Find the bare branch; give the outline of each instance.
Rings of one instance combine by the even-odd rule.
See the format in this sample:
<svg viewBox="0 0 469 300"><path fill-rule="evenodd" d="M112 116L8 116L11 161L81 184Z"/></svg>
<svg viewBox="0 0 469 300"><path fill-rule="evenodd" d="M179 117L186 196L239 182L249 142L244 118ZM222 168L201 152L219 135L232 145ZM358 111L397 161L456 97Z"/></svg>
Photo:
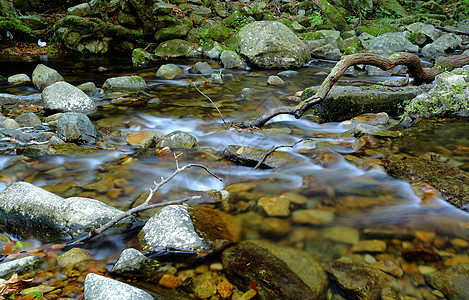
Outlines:
<svg viewBox="0 0 469 300"><path fill-rule="evenodd" d="M177 165L177 169L169 176L166 178L162 178L160 182L158 183L155 182L155 187L151 189L149 194L143 203L136 207L135 207L116 216L105 224L98 228L94 229L84 238L78 241L81 242L85 242L101 234L105 231L112 227L116 224L123 219L132 215L139 212L155 208L169 205L180 204L190 200L200 199L202 196L195 196L177 200L165 202L163 203L149 204L153 197L158 191L161 187L167 183L177 175L187 169L194 167L200 168L204 169L207 173L219 180L222 181L222 179L211 171L208 167L198 164L188 164L180 168Z"/></svg>
<svg viewBox="0 0 469 300"><path fill-rule="evenodd" d="M222 120L226 130L230 129L229 128L229 127L225 121L221 112L214 102L213 100L200 90L194 82L192 82L192 84L199 93L209 100L216 109L218 112Z"/></svg>
<svg viewBox="0 0 469 300"><path fill-rule="evenodd" d="M306 139L302 139L290 145L286 145L272 146L272 148L264 153L260 160L259 161L253 169L254 170L255 170L263 163L264 163L267 157L278 149L280 148L287 147L292 148L296 146L298 144L302 142L307 141L314 140L311 138L304 138Z"/></svg>

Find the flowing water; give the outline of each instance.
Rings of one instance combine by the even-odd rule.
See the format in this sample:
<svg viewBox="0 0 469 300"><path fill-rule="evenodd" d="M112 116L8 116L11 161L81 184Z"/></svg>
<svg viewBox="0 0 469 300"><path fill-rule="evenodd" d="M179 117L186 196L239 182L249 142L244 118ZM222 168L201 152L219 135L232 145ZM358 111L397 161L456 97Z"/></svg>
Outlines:
<svg viewBox="0 0 469 300"><path fill-rule="evenodd" d="M126 209L161 178L169 175L176 169L173 154L157 153L153 150L150 155L138 156L126 143L122 131L155 131L165 134L178 130L190 133L198 139L199 150L185 151L178 159L179 164L196 163L204 164L223 179L222 183L201 170L190 170L179 175L166 185L156 197L157 201L180 199L199 191L227 189L231 194L231 206L222 209L244 220L243 239L263 238L301 249L326 262L351 254L351 245L358 239L367 239L366 233L382 230L395 233L398 241L400 232L431 232L435 241L460 239L469 241L469 215L437 199L429 205L417 197L409 183L387 176L374 161L390 153L420 155L439 149L447 149L466 171L469 161L469 151L453 153L452 149L469 149L469 125L466 121L451 120L443 121L413 137L412 142L395 145L388 139L376 139L374 149L354 150L354 138L342 138L337 135L354 127L356 122L329 123L319 124L311 114L297 120L288 116L276 117L264 132L227 130L214 106L190 84L200 79L201 75L190 75L180 80L158 80L153 76L160 64L155 64L143 69L132 69L129 59L105 58L73 58L51 59L43 58L41 62L59 71L68 82L77 85L92 80L99 88L108 77L137 74L144 78L149 88L146 92L153 98L153 106L133 107L116 106L100 98L95 98L99 106L99 111L90 117L104 135L109 150L93 156L64 156L24 157L12 155L20 145L8 140L0 141L0 170L2 189L12 181L24 180L42 187L47 187L63 196L88 196L100 200L120 209ZM269 87L266 83L269 75L276 75L276 71L254 70L249 71L216 69L221 70L223 75L232 74L234 79L222 85L200 85L200 89L216 103L227 123L243 121L256 116L271 106L289 104L287 97L307 87L320 84L334 64L328 62L313 61L309 65L297 70L299 75L285 78L286 85ZM292 148L285 147L278 150L293 153L293 159L285 166L271 170L257 169L237 165L223 159L222 151L229 145L253 146L269 150L272 146L289 145L306 138L313 138ZM120 239L105 240L87 246L96 259L112 262L125 246L128 237L119 235ZM261 197L277 197L282 196L300 200L291 203L288 216L269 218L256 204ZM3 76L19 73L31 74L38 61L31 62L2 58L0 71ZM306 209L316 209L330 212L331 219L320 221L296 220L292 215ZM39 92L32 87L0 87L0 93L28 95ZM468 257L468 246L454 246L448 241L439 250ZM172 61L187 70L195 61ZM39 245L37 241L24 241L31 247ZM98 67L109 68L105 73L97 72ZM146 212L142 216L146 218L155 212ZM277 222L285 228L275 228ZM383 78L364 78L377 81ZM211 65L217 67L216 62L210 61Z"/></svg>

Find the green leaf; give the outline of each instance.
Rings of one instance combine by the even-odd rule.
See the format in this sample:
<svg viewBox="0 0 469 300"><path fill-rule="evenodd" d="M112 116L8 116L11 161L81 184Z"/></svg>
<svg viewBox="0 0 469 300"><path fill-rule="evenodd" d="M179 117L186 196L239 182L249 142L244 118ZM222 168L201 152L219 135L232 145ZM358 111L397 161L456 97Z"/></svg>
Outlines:
<svg viewBox="0 0 469 300"><path fill-rule="evenodd" d="M22 243L20 242L22 241L16 241L16 247L19 248L23 248L24 247Z"/></svg>
<svg viewBox="0 0 469 300"><path fill-rule="evenodd" d="M41 299L43 296L41 293L37 292L32 292L27 295L35 296L35 298Z"/></svg>

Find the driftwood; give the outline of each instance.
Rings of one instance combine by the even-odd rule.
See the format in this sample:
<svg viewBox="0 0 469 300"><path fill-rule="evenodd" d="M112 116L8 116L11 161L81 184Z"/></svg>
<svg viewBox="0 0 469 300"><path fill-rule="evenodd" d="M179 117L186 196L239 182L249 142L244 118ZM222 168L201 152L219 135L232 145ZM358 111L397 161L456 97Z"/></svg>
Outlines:
<svg viewBox="0 0 469 300"><path fill-rule="evenodd" d="M456 68L469 64L469 55L462 55L446 57L438 57L433 67L428 69L424 69L421 60L417 55L409 53L399 52L387 58L375 54L367 53L361 53L345 56L336 64L319 88L315 95L304 100L296 106L287 106L275 107L264 113L254 121L237 124L239 128L261 127L272 118L278 115L285 114L289 114L294 116L298 119L308 110L313 106L323 101L332 87L346 71L349 67L357 65L371 65L379 68L383 70L389 70L394 67L399 65L403 65L407 67L409 75L414 79L412 85L419 85L432 82L436 76L446 71L450 71Z"/></svg>

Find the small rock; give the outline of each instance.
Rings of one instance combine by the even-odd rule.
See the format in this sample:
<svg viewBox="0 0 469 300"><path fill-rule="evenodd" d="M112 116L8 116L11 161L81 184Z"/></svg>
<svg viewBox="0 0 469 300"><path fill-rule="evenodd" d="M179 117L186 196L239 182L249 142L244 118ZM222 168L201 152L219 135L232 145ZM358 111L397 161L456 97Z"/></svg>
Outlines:
<svg viewBox="0 0 469 300"><path fill-rule="evenodd" d="M213 283L209 281L205 281L200 284L196 285L193 289L195 296L200 299L204 299L209 298L216 295L217 291L217 286Z"/></svg>
<svg viewBox="0 0 469 300"><path fill-rule="evenodd" d="M166 288L171 289L175 289L179 287L182 283L184 281L180 278L171 274L166 274L162 276L158 283L160 285Z"/></svg>
<svg viewBox="0 0 469 300"><path fill-rule="evenodd" d="M2 123L3 127L9 129L18 129L20 126L16 120L11 119L7 118Z"/></svg>
<svg viewBox="0 0 469 300"><path fill-rule="evenodd" d="M23 73L24 74L18 74L8 77L8 82L11 86L27 84L31 83L31 79L27 75Z"/></svg>
<svg viewBox="0 0 469 300"><path fill-rule="evenodd" d="M375 114L371 113L367 114L363 114L355 117L351 120L358 122L366 123L372 125L384 125L388 123L389 121L389 117L387 113L383 112L379 113Z"/></svg>
<svg viewBox="0 0 469 300"><path fill-rule="evenodd" d="M180 131L176 131L169 134L165 137L160 140L156 145L157 148L163 148L168 147L172 150L185 150L196 149L198 146L197 139L193 136L187 133Z"/></svg>
<svg viewBox="0 0 469 300"><path fill-rule="evenodd" d="M286 192L280 195L281 198L285 198L289 200L292 203L299 205L305 205L308 201L309 200L305 197L299 194L292 192Z"/></svg>
<svg viewBox="0 0 469 300"><path fill-rule="evenodd" d="M357 242L353 245L352 250L354 252L386 252L387 247L385 242L381 240L362 240Z"/></svg>
<svg viewBox="0 0 469 300"><path fill-rule="evenodd" d="M380 261L374 264L373 265L373 266L384 272L394 276L395 277L400 278L402 277L404 273L402 269L392 261Z"/></svg>
<svg viewBox="0 0 469 300"><path fill-rule="evenodd" d="M218 293L219 293L222 298L228 298L232 295L234 286L229 282L227 281L222 281L218 283L217 288Z"/></svg>
<svg viewBox="0 0 469 300"><path fill-rule="evenodd" d="M419 266L418 267L419 272L423 275L425 275L435 272L436 270L435 268L430 266L421 265Z"/></svg>
<svg viewBox="0 0 469 300"><path fill-rule="evenodd" d="M292 213L292 219L294 223L301 223L315 225L321 225L329 223L334 219L334 212L325 210L315 209L309 209L307 210L297 210Z"/></svg>
<svg viewBox="0 0 469 300"><path fill-rule="evenodd" d="M147 87L145 80L139 76L134 75L132 76L124 76L108 78L103 85L102 89L106 91L121 92L133 92L144 91Z"/></svg>
<svg viewBox="0 0 469 300"><path fill-rule="evenodd" d="M85 277L84 288L84 299L103 300L111 299L116 300L152 300L154 299L151 295L144 291L128 284L126 284L116 280L92 273L90 273Z"/></svg>
<svg viewBox="0 0 469 300"><path fill-rule="evenodd" d="M156 77L162 79L166 79L171 80L175 78L184 74L184 72L181 68L174 64L165 64L160 67L156 73Z"/></svg>
<svg viewBox="0 0 469 300"><path fill-rule="evenodd" d="M269 76L267 83L269 85L283 85L285 83L280 77L276 76Z"/></svg>
<svg viewBox="0 0 469 300"><path fill-rule="evenodd" d="M215 72L213 68L206 62L198 62L195 64L189 69L189 73L198 74L211 74Z"/></svg>
<svg viewBox="0 0 469 300"><path fill-rule="evenodd" d="M21 127L32 127L35 125L42 124L41 120L33 113L24 113L26 114L19 115L19 116L15 118L15 120L20 126Z"/></svg>
<svg viewBox="0 0 469 300"><path fill-rule="evenodd" d="M35 87L40 90L43 90L47 87L56 82L64 80L62 76L55 70L48 67L42 64L38 64L34 70L32 74L32 81Z"/></svg>
<svg viewBox="0 0 469 300"><path fill-rule="evenodd" d="M246 64L242 58L235 52L231 50L226 50L221 53L220 58L221 61L223 65L226 69L232 69L234 68L245 69L247 65Z"/></svg>
<svg viewBox="0 0 469 300"><path fill-rule="evenodd" d="M359 233L357 229L351 227L341 226L336 226L332 227L326 228L321 231L322 236L334 241L339 242L350 244L355 244L359 239Z"/></svg>
<svg viewBox="0 0 469 300"><path fill-rule="evenodd" d="M448 299L452 300L465 299L469 299L469 292L468 288L469 282L469 264L463 264L456 266L430 273L431 274L424 275L425 282L435 289L443 293Z"/></svg>
<svg viewBox="0 0 469 300"><path fill-rule="evenodd" d="M265 197L260 199L259 198L258 204L259 208L260 206L268 216L288 216L290 213L289 204L290 206L290 201L284 198L276 197Z"/></svg>
<svg viewBox="0 0 469 300"><path fill-rule="evenodd" d="M224 84L223 77L221 74L215 73L213 74L211 74L210 81L211 83L218 84Z"/></svg>
<svg viewBox="0 0 469 300"><path fill-rule="evenodd" d="M260 224L259 229L262 233L278 235L283 235L287 234L290 230L291 226L289 221L278 218L264 218Z"/></svg>
<svg viewBox="0 0 469 300"><path fill-rule="evenodd" d="M132 133L127 136L126 137L126 141L132 148L137 149L143 149L148 148L151 146L156 135L160 134L156 132L139 131L141 132L138 132Z"/></svg>
<svg viewBox="0 0 469 300"><path fill-rule="evenodd" d="M257 165L259 161L267 151L262 149L248 146L230 145L225 148L223 152L226 159L233 161L239 164L253 167ZM294 157L288 152L284 152L276 151L269 155L259 166L259 168L267 169L280 167L290 162L294 161Z"/></svg>
<svg viewBox="0 0 469 300"><path fill-rule="evenodd" d="M72 248L72 249L62 254L57 257L57 263L62 266L67 268L73 266L77 263L87 260L91 260L91 255L87 252L79 248Z"/></svg>
<svg viewBox="0 0 469 300"><path fill-rule="evenodd" d="M277 76L288 77L293 77L298 75L299 73L299 72L291 70L287 70L277 73Z"/></svg>

